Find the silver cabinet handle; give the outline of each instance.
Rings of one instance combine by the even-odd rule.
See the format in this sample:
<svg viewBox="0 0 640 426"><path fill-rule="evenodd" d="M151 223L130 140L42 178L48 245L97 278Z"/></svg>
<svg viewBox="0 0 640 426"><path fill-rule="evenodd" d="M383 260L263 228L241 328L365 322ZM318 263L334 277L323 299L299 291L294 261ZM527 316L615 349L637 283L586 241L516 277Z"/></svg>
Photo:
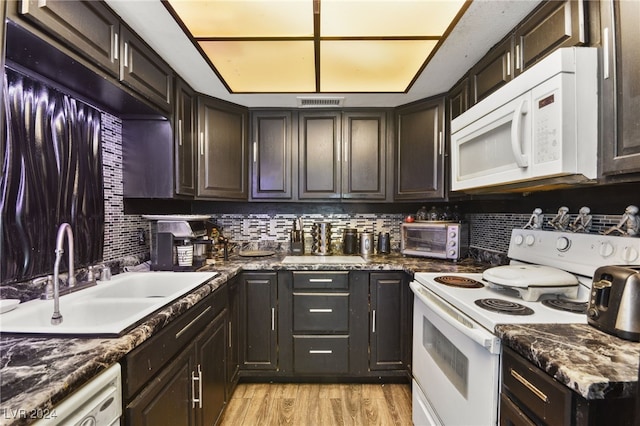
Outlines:
<svg viewBox="0 0 640 426"><path fill-rule="evenodd" d="M118 32L114 32L113 37L114 42L112 50L113 52L114 59L117 60L119 59L119 37Z"/></svg>
<svg viewBox="0 0 640 426"><path fill-rule="evenodd" d="M376 331L376 312L375 308L372 312L372 333L375 333Z"/></svg>
<svg viewBox="0 0 640 426"><path fill-rule="evenodd" d="M184 327L179 331L178 331L175 336L176 340L178 338L185 332L195 323L213 307L209 306L197 316Z"/></svg>
<svg viewBox="0 0 640 426"><path fill-rule="evenodd" d="M329 283L333 282L333 279L329 278L313 278L309 279L310 284L311 283Z"/></svg>
<svg viewBox="0 0 640 426"><path fill-rule="evenodd" d="M178 128L179 136L178 143L179 141L179 146L182 146L183 144L183 128L182 119L179 119L178 122Z"/></svg>
<svg viewBox="0 0 640 426"><path fill-rule="evenodd" d="M124 67L127 68L128 68L128 42L125 42L124 45L124 59L123 57L124 63Z"/></svg>
<svg viewBox="0 0 640 426"><path fill-rule="evenodd" d="M194 371L192 371L192 408L195 408L197 402L200 408L202 408L202 373L200 364L197 365L198 373L197 378ZM198 398L196 398L195 391L195 384L196 380L198 383Z"/></svg>
<svg viewBox="0 0 640 426"><path fill-rule="evenodd" d="M228 325L229 335L228 343L228 347L231 348L232 346L232 322L230 321Z"/></svg>
<svg viewBox="0 0 640 426"><path fill-rule="evenodd" d="M332 313L333 311L333 309L329 308L310 308L309 311L311 313Z"/></svg>
<svg viewBox="0 0 640 426"><path fill-rule="evenodd" d="M272 307L271 310L271 328L273 332L275 329L275 308Z"/></svg>
<svg viewBox="0 0 640 426"><path fill-rule="evenodd" d="M256 163L257 161L257 143L255 140L253 143L253 162Z"/></svg>
<svg viewBox="0 0 640 426"><path fill-rule="evenodd" d="M506 54L507 60L507 76L510 76L511 74L511 52L507 52L507 56Z"/></svg>
<svg viewBox="0 0 640 426"><path fill-rule="evenodd" d="M200 155L203 156L204 156L204 132L200 132L199 147L200 145Z"/></svg>
<svg viewBox="0 0 640 426"><path fill-rule="evenodd" d="M441 131L439 131L438 136L438 155L442 155L443 151L443 132Z"/></svg>
<svg viewBox="0 0 640 426"><path fill-rule="evenodd" d="M610 60L610 30L608 26L603 29L603 78L608 79L610 75L609 58Z"/></svg>
<svg viewBox="0 0 640 426"><path fill-rule="evenodd" d="M548 397L541 391L517 372L510 368L510 373L514 378L528 389L540 399L547 404L549 402Z"/></svg>
<svg viewBox="0 0 640 426"><path fill-rule="evenodd" d="M332 350L309 350L309 354L332 354Z"/></svg>

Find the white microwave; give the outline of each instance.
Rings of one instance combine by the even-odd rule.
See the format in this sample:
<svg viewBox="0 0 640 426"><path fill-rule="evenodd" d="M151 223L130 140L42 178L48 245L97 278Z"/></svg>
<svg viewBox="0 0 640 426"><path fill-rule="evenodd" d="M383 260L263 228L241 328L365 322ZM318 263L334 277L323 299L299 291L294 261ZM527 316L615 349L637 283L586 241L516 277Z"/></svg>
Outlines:
<svg viewBox="0 0 640 426"><path fill-rule="evenodd" d="M592 181L597 175L598 103L597 48L575 47L559 49L451 121L451 190L460 191L510 186L517 188Z"/></svg>

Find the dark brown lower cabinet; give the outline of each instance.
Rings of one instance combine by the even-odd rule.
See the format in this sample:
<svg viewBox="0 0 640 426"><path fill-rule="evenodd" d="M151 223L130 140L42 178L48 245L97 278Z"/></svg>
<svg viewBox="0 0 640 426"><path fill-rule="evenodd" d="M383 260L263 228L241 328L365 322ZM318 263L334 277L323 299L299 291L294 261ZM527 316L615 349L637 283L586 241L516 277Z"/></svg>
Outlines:
<svg viewBox="0 0 640 426"><path fill-rule="evenodd" d="M133 426L146 425L181 425L190 426L213 425L218 421L235 384L226 371L234 371L229 364L235 361L228 358L231 325L228 295L230 286L223 285L147 341L128 354L121 362L123 366L124 424Z"/></svg>
<svg viewBox="0 0 640 426"><path fill-rule="evenodd" d="M408 342L411 337L410 327L411 323L408 317L410 305L409 289L405 273L370 273L370 325L369 329L370 351L370 359L369 366L371 370L402 370L406 368L409 355L407 351Z"/></svg>
<svg viewBox="0 0 640 426"><path fill-rule="evenodd" d="M586 399L557 381L511 349L506 347L503 349L502 376L503 383L500 398L500 426L526 426L531 425L568 426L635 425L634 401L631 397L626 398Z"/></svg>
<svg viewBox="0 0 640 426"><path fill-rule="evenodd" d="M277 286L278 282L276 273L270 272L263 273L259 272L243 273L241 286L242 302L240 307L242 328L241 361L243 369L254 370L276 370L278 366L278 349L277 314Z"/></svg>

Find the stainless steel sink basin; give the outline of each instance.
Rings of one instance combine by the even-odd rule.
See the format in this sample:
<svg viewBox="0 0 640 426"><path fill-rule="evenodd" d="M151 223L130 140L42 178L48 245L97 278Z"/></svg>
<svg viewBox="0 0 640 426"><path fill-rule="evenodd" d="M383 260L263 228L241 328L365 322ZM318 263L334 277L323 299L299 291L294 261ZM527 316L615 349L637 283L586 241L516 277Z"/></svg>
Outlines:
<svg viewBox="0 0 640 426"><path fill-rule="evenodd" d="M315 255L307 256L287 256L283 259L282 263L287 264L363 264L367 262L363 257L359 256L313 256Z"/></svg>
<svg viewBox="0 0 640 426"><path fill-rule="evenodd" d="M35 300L20 304L15 310L0 315L0 332L5 333L71 335L100 335L117 336L143 320L147 316L167 305L174 300L214 278L219 273L213 272L141 272L116 275L111 281L101 282L96 286L60 297L60 308L63 318L62 324L52 325L53 300Z"/></svg>

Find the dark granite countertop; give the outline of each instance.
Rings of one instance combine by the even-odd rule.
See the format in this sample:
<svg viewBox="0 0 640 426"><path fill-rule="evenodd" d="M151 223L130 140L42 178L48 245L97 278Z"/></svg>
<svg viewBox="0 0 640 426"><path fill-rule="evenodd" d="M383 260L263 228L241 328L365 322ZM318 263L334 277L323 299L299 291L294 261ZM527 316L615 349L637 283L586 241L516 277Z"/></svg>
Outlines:
<svg viewBox="0 0 640 426"><path fill-rule="evenodd" d="M13 425L28 424L36 419L26 419L24 414L52 408L103 370L114 364L169 323L241 271L268 270L337 270L402 271L411 273L423 271L462 272L480 272L488 267L468 259L458 262L419 258L404 257L398 254L370 256L365 264L283 264L283 253L266 257L251 258L232 255L229 261L217 261L200 269L220 272L219 276L157 312L126 334L117 338L78 338L28 337L0 335L0 425Z"/></svg>
<svg viewBox="0 0 640 426"><path fill-rule="evenodd" d="M586 324L522 324L520 325L497 325L496 330L497 334L502 340L503 345L508 346L558 381L587 399L622 398L633 396L637 387L640 352L640 343L628 341L602 332Z"/></svg>

